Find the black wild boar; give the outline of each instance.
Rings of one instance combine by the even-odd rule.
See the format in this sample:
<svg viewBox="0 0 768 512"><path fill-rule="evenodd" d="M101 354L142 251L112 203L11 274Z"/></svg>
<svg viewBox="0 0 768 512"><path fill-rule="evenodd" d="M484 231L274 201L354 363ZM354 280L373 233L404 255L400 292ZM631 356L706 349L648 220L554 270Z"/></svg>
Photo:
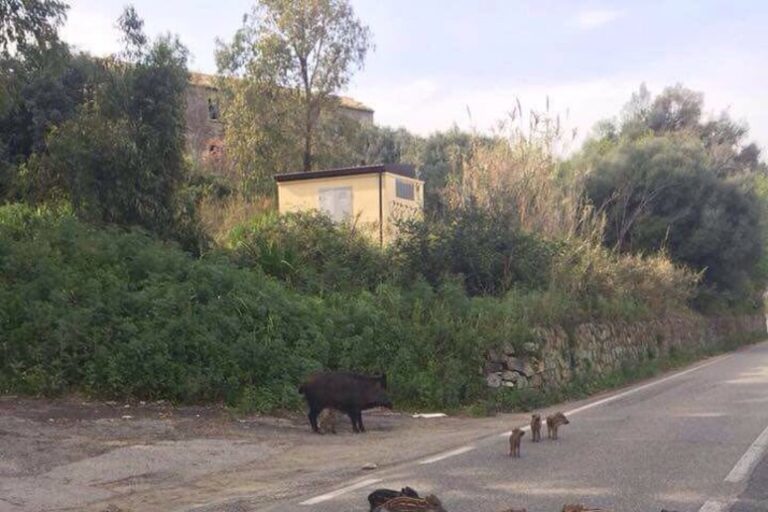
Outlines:
<svg viewBox="0 0 768 512"><path fill-rule="evenodd" d="M388 501L384 504L374 509L374 512L446 512L442 505L441 501L434 495L429 495L424 498L398 497Z"/></svg>
<svg viewBox="0 0 768 512"><path fill-rule="evenodd" d="M392 408L392 404L389 399L386 392L386 375L373 377L347 372L320 372L310 376L304 383L299 386L299 392L304 395L309 407L308 417L313 431L319 433L317 418L321 411L326 408L333 408L348 415L352 423L354 433L365 431L360 411L376 407Z"/></svg>
<svg viewBox="0 0 768 512"><path fill-rule="evenodd" d="M418 493L413 489L409 487L404 487L399 491L388 489L378 489L369 494L368 499L370 506L370 511L373 512L376 508L381 506L393 499L399 497L404 497L419 498Z"/></svg>

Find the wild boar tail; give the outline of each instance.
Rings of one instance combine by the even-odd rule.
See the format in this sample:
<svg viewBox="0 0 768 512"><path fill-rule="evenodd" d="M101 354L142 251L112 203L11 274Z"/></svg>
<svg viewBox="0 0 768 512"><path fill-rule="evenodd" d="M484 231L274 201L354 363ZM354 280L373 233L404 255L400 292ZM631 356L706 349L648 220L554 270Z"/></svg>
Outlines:
<svg viewBox="0 0 768 512"><path fill-rule="evenodd" d="M304 394L305 392L305 384L303 383L298 387L298 391L300 394Z"/></svg>

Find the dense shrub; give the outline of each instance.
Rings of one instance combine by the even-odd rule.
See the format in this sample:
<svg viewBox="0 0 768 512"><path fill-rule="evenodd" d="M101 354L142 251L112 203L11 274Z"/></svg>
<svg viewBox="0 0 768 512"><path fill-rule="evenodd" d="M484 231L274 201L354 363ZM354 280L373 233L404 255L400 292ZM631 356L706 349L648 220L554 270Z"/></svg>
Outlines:
<svg viewBox="0 0 768 512"><path fill-rule="evenodd" d="M88 226L66 209L33 210L25 205L0 207L0 391L49 394L78 389L98 396L172 399L185 402L223 400L250 411L298 406L297 384L310 371L322 368L342 368L369 372L388 371L394 399L403 406L456 407L490 399L479 370L487 348L509 343L520 348L531 339L532 326L576 322L591 318L633 318L683 304L695 278L668 263L667 259L620 258L597 245L552 244L508 230L501 232L501 224L486 224L486 218L467 215L438 237L429 236L429 250L420 268L410 240L396 248L394 257L383 253L353 232L314 214L262 219L237 233L232 254L214 253L199 259L142 231ZM494 275L499 261L512 263L506 280ZM466 291L498 294L474 297ZM431 264L444 273L429 274Z"/></svg>
<svg viewBox="0 0 768 512"><path fill-rule="evenodd" d="M222 254L195 259L171 244L159 242L143 232L89 227L65 211L33 210L23 206L0 207L0 391L53 394L76 389L100 396L172 399L176 401L222 400L257 410L296 406L300 399L295 386L307 372L323 367L390 372L394 398L400 403L441 407L462 405L483 396L486 391L478 370L485 348L508 340L519 344L528 339L521 308L489 298L468 298L461 285L449 281L435 288L420 280L408 289L384 284L369 290L326 292L324 298L303 294L253 268L238 267Z"/></svg>
<svg viewBox="0 0 768 512"><path fill-rule="evenodd" d="M2 327L2 388L37 393L79 388L95 393L116 396L164 397L177 400L232 399L246 386L281 391L280 402L294 395L285 393L307 370L321 366L328 349L323 330L325 318L315 299L294 296L260 273L236 269L224 258L195 260L173 246L157 242L139 231L95 230L67 216L33 215L18 206L0 209L0 323Z"/></svg>
<svg viewBox="0 0 768 512"><path fill-rule="evenodd" d="M312 292L373 290L376 286L384 281L389 271L384 254L356 231L354 226L338 225L318 212L279 215L272 213L256 217L249 223L234 229L230 242L238 262L246 266L259 266L268 274L283 280L302 290Z"/></svg>
<svg viewBox="0 0 768 512"><path fill-rule="evenodd" d="M552 260L558 248L557 244L521 231L512 220L502 215L494 214L473 205L445 213L445 219L435 219L405 223L400 230L402 234L393 247L394 257L404 277L409 279L417 275L423 276L433 285L437 285L447 276L456 275L460 276L469 295L502 295L514 287L521 287L525 289L542 289L547 287L551 272Z"/></svg>
<svg viewBox="0 0 768 512"><path fill-rule="evenodd" d="M593 318L609 319L646 317L654 314L658 315L686 307L693 296L700 276L685 267L675 264L662 252L648 256L638 255L620 255L592 242L577 239L563 242L554 260L551 284L552 289L576 304L569 317L575 321Z"/></svg>
<svg viewBox="0 0 768 512"><path fill-rule="evenodd" d="M671 258L703 273L703 292L712 292L727 304L753 299L756 291L753 283L763 279L758 273L762 254L762 238L761 207L755 194L733 182L719 178L714 163L700 142L667 136L623 142L595 161L587 190L593 202L602 206L607 215L609 228L605 232L605 243L621 251L653 253L665 248Z"/></svg>

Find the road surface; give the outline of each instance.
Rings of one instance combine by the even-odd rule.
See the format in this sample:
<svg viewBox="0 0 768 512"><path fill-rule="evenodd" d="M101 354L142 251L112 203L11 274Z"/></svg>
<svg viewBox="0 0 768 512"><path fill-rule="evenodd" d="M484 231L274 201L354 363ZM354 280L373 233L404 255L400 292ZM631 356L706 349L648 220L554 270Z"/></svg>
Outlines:
<svg viewBox="0 0 768 512"><path fill-rule="evenodd" d="M496 512L512 507L526 507L529 512L559 511L564 503L582 503L618 511L659 511L663 508L685 512L745 512L768 511L768 394L768 343L764 343L706 361L690 368L567 408L571 423L561 429L560 441L530 442L530 432L525 435L520 460L507 457L507 441L502 432L407 464L362 474L359 479L341 483L336 487L298 499L274 504L265 510L335 512L367 510L366 495L377 487L398 488L408 485L424 493L435 493L449 512Z"/></svg>

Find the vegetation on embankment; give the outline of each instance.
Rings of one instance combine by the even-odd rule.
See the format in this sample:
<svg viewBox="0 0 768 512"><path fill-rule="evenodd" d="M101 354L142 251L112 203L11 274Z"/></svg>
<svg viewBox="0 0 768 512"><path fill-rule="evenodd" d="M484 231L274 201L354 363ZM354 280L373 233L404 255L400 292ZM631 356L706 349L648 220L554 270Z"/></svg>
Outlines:
<svg viewBox="0 0 768 512"><path fill-rule="evenodd" d="M699 347L673 351L669 354L659 358L649 358L638 363L625 363L617 370L602 374L582 374L562 386L537 389L532 388L522 389L502 389L494 393L487 399L478 401L464 408L463 411L473 416L484 416L500 412L530 411L572 400L584 399L601 392L624 387L692 364L707 358L735 350L750 344L766 340L765 332L753 332L725 338L704 348Z"/></svg>
<svg viewBox="0 0 768 512"><path fill-rule="evenodd" d="M308 372L322 368L352 368L363 371L388 371L394 399L404 406L457 407L490 397L478 368L488 347L511 341L521 345L530 338L530 326L572 319L602 317L635 318L653 313L654 304L630 284L656 266L643 259L619 261L606 252L603 263L614 266L615 276L628 275L623 293L586 302L580 285L561 290L533 283L521 284L498 296L470 296L459 278L446 278L434 287L424 278L413 278L401 248L382 254L345 228L332 225L321 216L287 217L271 220L278 229L243 230L234 250L195 258L170 243L160 241L141 231L86 225L67 212L13 205L0 208L0 315L1 341L0 391L51 394L75 390L106 397L168 399L180 402L222 400L250 411L297 407L300 399L295 386ZM553 268L574 256L559 244L551 257ZM666 301L680 293L677 285L663 292ZM341 269L357 268L357 283ZM281 254L270 260L265 252L280 247ZM541 247L535 245L530 256L539 258ZM490 235L496 228L483 223ZM688 274L675 271L683 282ZM592 274L580 277L592 283Z"/></svg>
<svg viewBox="0 0 768 512"><path fill-rule="evenodd" d="M768 171L746 129L726 116L706 118L701 95L676 85L654 98L642 87L617 121L603 123L577 154L563 158L561 124L550 112L523 111L519 101L498 132L481 135L454 130L426 137L340 119L331 100L366 56L367 34L346 1L319 4L344 11L333 33L356 32L359 38L344 38L350 59L331 59L330 81L316 91L280 81L306 62L268 58L254 47L280 52L292 43L260 29L280 18L293 29L280 37L302 38L327 33L312 14L318 2L295 1L287 12L281 3L257 1L256 18L249 18L231 45L219 48L223 75L243 80L225 80L221 101L227 153L203 158L186 145L187 51L174 36L147 38L136 10L129 6L118 21L124 43L120 53L101 60L71 48L56 36L67 7L59 1L27 4L0 25L0 127L0 392L55 394L75 390L99 396L171 399L180 402L222 400L248 411L298 406L297 383L310 371L323 368L389 373L394 401L402 405L454 408L493 399L479 371L488 348L510 343L523 351L534 327L595 321L638 320L692 308L711 313L760 311L768 273ZM317 214L279 217L267 210L273 203L273 174L296 164L347 165L359 161L415 164L425 183L425 219L403 225L401 235L386 251L371 245L351 223L340 227ZM25 15L30 5L40 9L30 22Z"/></svg>

